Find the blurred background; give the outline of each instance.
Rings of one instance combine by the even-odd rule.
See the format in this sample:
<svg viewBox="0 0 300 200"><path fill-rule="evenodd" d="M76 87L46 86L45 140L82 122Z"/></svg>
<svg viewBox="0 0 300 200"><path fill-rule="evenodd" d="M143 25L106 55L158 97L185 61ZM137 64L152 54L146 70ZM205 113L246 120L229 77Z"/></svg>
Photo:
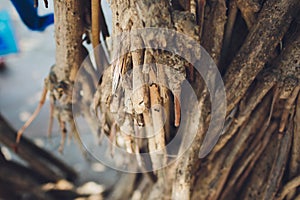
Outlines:
<svg viewBox="0 0 300 200"><path fill-rule="evenodd" d="M10 1L4 0L0 0L0 10L7 10L10 16L19 51L13 54L3 56L6 67L1 67L0 72L0 111L2 116L12 125L15 130L19 130L35 109L39 102L43 88L44 78L48 75L50 68L55 62L55 53L54 26L50 25L44 32L35 32L28 29L22 22L17 12ZM87 161L72 140L66 143L63 155L58 152L58 148L60 139L60 133L56 120L54 120L54 124L51 141L47 137L47 131L49 119L49 101L46 102L38 116L25 132L24 135L32 140L36 144L41 147L46 149L57 157L64 161L69 165L75 168L79 175L78 184L83 184L89 181L94 181L103 189L111 187L118 176L117 172L111 169L106 167L99 162L95 161ZM38 10L39 14L42 15L53 12L53 2L49 0L49 8L45 8L44 4L40 3ZM15 160L22 163L14 154L5 147L1 145L1 150L7 159ZM104 15L110 15L110 10L108 5L104 0ZM90 131L84 128L81 131ZM111 20L111 16L106 18Z"/></svg>

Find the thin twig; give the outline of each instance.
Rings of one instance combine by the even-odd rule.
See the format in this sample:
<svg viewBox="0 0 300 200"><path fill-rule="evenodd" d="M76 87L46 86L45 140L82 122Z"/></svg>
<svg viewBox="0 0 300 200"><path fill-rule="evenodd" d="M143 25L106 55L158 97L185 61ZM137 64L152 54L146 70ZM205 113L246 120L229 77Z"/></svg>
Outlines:
<svg viewBox="0 0 300 200"><path fill-rule="evenodd" d="M46 84L43 89L42 95L41 96L40 101L37 107L33 113L22 127L23 128L19 129L18 134L17 132L16 144L19 144L20 140L22 135L26 129L33 121L37 116L38 115L46 100L48 90L46 86Z"/></svg>

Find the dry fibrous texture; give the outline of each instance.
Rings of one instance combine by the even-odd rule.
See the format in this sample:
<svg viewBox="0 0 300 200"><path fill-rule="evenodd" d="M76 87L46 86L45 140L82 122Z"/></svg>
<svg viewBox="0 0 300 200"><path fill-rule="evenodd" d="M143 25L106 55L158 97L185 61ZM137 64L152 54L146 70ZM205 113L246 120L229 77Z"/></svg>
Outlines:
<svg viewBox="0 0 300 200"><path fill-rule="evenodd" d="M106 57L102 56L98 57L97 55L104 54L103 46L100 45L100 35L99 31L102 30L105 38L110 34L107 31L106 23L101 12L100 2L94 2L92 11L90 3L85 5L83 1L70 2L56 1L54 4L55 19L56 57L56 63L51 67L49 75L45 78L44 91L39 105L35 112L18 133L17 142L18 143L23 132L36 116L45 101L48 91L50 94L50 120L48 132L48 136L51 136L52 126L54 117L58 120L62 136L61 143L58 150L62 153L68 132L70 139L73 135L82 151L85 155L82 142L75 124L74 116L82 115L89 124L92 131L96 136L101 131L98 122L93 113L90 112L90 108L98 81L98 75L108 63L107 59L98 59ZM92 19L92 39L95 55L96 66L94 67L86 49L83 45L83 35L89 37L88 31L91 21Z"/></svg>
<svg viewBox="0 0 300 200"><path fill-rule="evenodd" d="M239 153L244 151L241 150L246 147L245 142L249 139L250 135L254 133L253 127L260 127L265 115L263 115L265 107L269 102L265 100L262 105L260 105L258 109L249 120L249 121L242 126L238 134L223 148L222 153L217 154L213 159L212 162L207 162L203 164L200 164L200 170L198 171L203 171L203 173L199 173L198 181L195 184L197 189L194 195L195 200L198 196L204 199L209 197L213 199L218 199L218 195L220 195L221 190L237 158L240 156ZM204 191L206 192L199 192Z"/></svg>
<svg viewBox="0 0 300 200"><path fill-rule="evenodd" d="M222 47L224 32L225 25L226 21L226 2L224 1L207 0L206 2L205 15L202 30L203 30L201 40L201 44L206 50L209 54L214 60L217 65L219 64L220 55Z"/></svg>
<svg viewBox="0 0 300 200"><path fill-rule="evenodd" d="M246 152L246 156L243 157L236 165L233 169L232 173L228 179L226 185L226 189L225 187L220 198L223 199L230 199L235 198L236 194L240 191L243 185L242 185L247 178L252 169L254 165L257 161L267 145L269 143L271 136L277 128L276 124L274 123L267 128L264 138L255 139L259 143L257 146L257 142L250 145L253 148L249 148L248 152ZM263 142L259 142L261 141L259 139L263 139ZM265 133L262 131L260 131L260 133Z"/></svg>
<svg viewBox="0 0 300 200"><path fill-rule="evenodd" d="M279 96L274 98L286 99L290 96L293 89L299 84L300 76L298 69L299 65L298 62L300 54L299 34L297 34L288 41L286 46L281 52L277 59L272 62L268 68L263 70L257 77L256 82L253 87L252 91L243 98L240 104L238 113L236 115L236 119L232 122L228 131L223 135L218 143L214 149L215 152L219 151L226 143L238 129L250 116L253 111L266 95L272 88L277 87L278 89ZM288 117L289 108L285 116Z"/></svg>
<svg viewBox="0 0 300 200"><path fill-rule="evenodd" d="M293 178L299 174L300 169L300 165L299 152L300 139L299 135L300 127L300 96L299 94L297 99L294 118L294 126L293 137L291 153L291 158L289 168L290 166L289 173L289 178ZM295 187L294 189L291 189L289 194L288 195L289 199L292 199L296 192L296 191Z"/></svg>
<svg viewBox="0 0 300 200"><path fill-rule="evenodd" d="M57 118L62 135L61 143L59 149L62 153L67 134L67 125L69 125L71 132L75 137L79 144L81 149L83 150L83 146L76 128L73 114L78 114L79 110L73 110L72 106L76 104L78 99L78 93L73 99L73 92L75 80L81 64L89 66L92 62L83 62L87 55L87 52L82 43L82 38L84 31L84 11L82 1L71 2L55 1L54 6L55 16L56 60L56 64L51 67L49 75L45 79L43 91L39 105L33 114L25 124L18 132L16 143L19 144L22 135L24 131L38 114L46 99L48 91L50 94L50 125L48 131L48 135L51 136L53 117ZM94 91L91 92L93 84L97 81L93 75L93 67L89 67L85 68L87 72L91 73L87 80L83 78L83 85L88 84L89 87L83 87L85 90L85 94L91 95Z"/></svg>
<svg viewBox="0 0 300 200"><path fill-rule="evenodd" d="M270 141L268 145L258 161L255 164L248 182L243 183L245 184L244 191L241 198L250 199L274 199L280 185L287 161L292 138L293 124L291 120L284 135L278 134L278 129L274 132ZM293 118L293 113L290 117Z"/></svg>
<svg viewBox="0 0 300 200"><path fill-rule="evenodd" d="M112 120L116 120L118 125L116 134L121 136L125 123L132 137L140 134L141 128L133 128L138 125L145 126L146 135L148 135L146 146L138 146L138 148L149 151L152 164L152 168L157 169L166 164L165 151L166 140L170 140L170 130L180 125L180 104L181 84L186 78L186 68L189 64L183 59L171 52L155 49L149 50L139 49L121 56L116 62L112 64L113 75L108 75L104 78L98 88L95 101L95 105L99 105L102 115L101 119L105 119L104 124L110 124ZM152 3L129 1L113 1L111 5L113 13L113 34L117 35L123 32L133 32L139 28L156 27L170 28L185 34L199 42L199 30L194 16L188 12L178 11L170 12L170 6L168 1L153 1ZM155 36L150 35L148 39L138 37L129 44L123 42L118 48L128 45L137 46L142 46L143 43L151 46L151 36L153 41L159 43L163 47L167 45L169 38L163 33L157 33L161 36ZM168 191L166 197L170 195L172 184L168 185L163 184L168 175L173 176L170 172L166 172L160 171L154 172L159 178L149 195L149 199L157 197L160 193L154 192L162 187L164 191ZM167 104L171 105L170 110L174 110L174 116L169 116L169 123L164 124L162 112L159 107ZM137 147L137 143L129 138L132 141L125 147L129 153ZM128 65L124 58L131 60ZM161 154L151 153L156 151L161 151ZM107 112L113 115L113 119L108 115ZM103 90L113 91L112 94ZM196 150L193 157L197 156ZM198 144L194 149L199 148ZM128 140L123 135L124 140ZM133 4L136 6L128 6ZM169 101L173 98L173 102ZM128 123L127 119L132 123ZM154 133L155 137L151 137Z"/></svg>
<svg viewBox="0 0 300 200"><path fill-rule="evenodd" d="M149 137L154 133L158 133L153 139L149 139L148 148L150 152L158 150L164 150L166 142L169 138L170 132L164 130L170 130L170 126L179 126L180 122L180 101L181 85L186 77L186 67L188 63L178 56L174 55L170 52L155 49L149 50L139 49L132 52L125 52L125 56L121 49L116 49L122 53L116 53L118 57L112 65L113 75L104 76L102 82L99 86L95 98L95 109L99 105L103 116L99 118L107 120L102 124L110 124L112 120L117 120L117 135L122 135L122 130L129 130L131 136L138 135L142 128L133 128L137 125L141 127L145 125L145 130ZM169 2L165 1L155 1L150 4L145 2L117 1L113 1L111 5L113 13L113 34L117 35L126 32L135 31L139 28L156 27L170 28L186 34L199 41L198 30L194 17L187 12L176 11L171 14ZM165 34L157 32L162 35L158 40L155 38L143 39L138 37L133 41L127 42L121 37L122 44L113 48L121 48L129 46L134 46L141 47L145 44L149 45L153 41L158 42L164 47L169 40ZM174 120L164 127L163 114L159 107L168 104L173 106L174 114ZM153 163L154 168L160 167L164 162L164 158L155 158L157 155L150 153ZM134 139L124 137L125 140L130 140L126 148L130 152L136 149ZM106 115L106 111L110 112L113 116ZM136 6L128 6L133 3ZM174 98L173 102L169 101Z"/></svg>
<svg viewBox="0 0 300 200"><path fill-rule="evenodd" d="M229 66L219 66L225 73L225 81L227 92L227 111L232 111L224 134L212 153L206 159L198 161L199 149L209 122L210 114L209 93L197 75L193 74L200 109L197 126L192 121L184 123L187 135L182 138L182 147L188 139L189 132L197 132L191 146L171 168L154 172L154 179L144 178L138 183L136 191L131 193L133 198L138 191L148 190L142 198L149 199L172 197L174 199L233 199L232 191L236 191L241 198L261 198L265 199L274 198L279 191L280 184L287 165L290 148L294 148L292 142L293 124L288 119L294 119L292 110L298 95L298 65L299 47L297 34L288 40L278 56L273 62L269 62L279 44L289 28L297 2L267 1L263 3L256 1L230 1L231 8L229 13L226 13L226 1L197 1L185 2L173 1L171 6L167 1L140 2L132 1L113 1L111 5L113 13L113 34L117 35L126 32L134 33L138 28L159 27L173 29L185 34L199 42L202 37L202 42L216 63L225 64L220 60L222 51L230 51L232 32L237 17L243 17L249 29L249 33L242 46ZM187 77L191 77L191 73L185 60L176 57L169 52L153 49L139 49L129 52L120 50L129 46L141 46L150 44L154 37L152 34L149 39L138 37L130 43L122 41L121 45L115 47L116 57L111 67L105 70L102 81L98 87L94 100L95 110L99 107L102 133L110 134L111 141L115 137L122 137L126 144L122 147L130 153L134 152L139 154L141 150L149 152L153 167L157 168L165 162L164 156L151 153L163 149L167 141L171 139L173 127L168 125L178 126L180 114L175 97L180 95L181 82ZM159 107L153 109L154 105L168 107L163 102L169 102L168 115L170 122L161 129L163 125ZM145 134L149 136L156 131L158 135L141 143L134 139L135 135ZM269 173L264 173L264 177L253 174L261 174L265 163L270 163ZM168 39L161 33L158 42L163 46L168 44ZM268 182L267 186L263 187L254 184L260 178L261 183ZM297 168L297 159L293 156L293 169ZM201 8L205 4L204 14L201 18ZM175 74L168 71L169 67L176 70ZM170 90L156 83L157 81L167 86ZM167 186L161 183L165 181L172 182ZM143 168L143 161L139 160L139 167ZM130 136L126 135L123 130L130 131ZM284 132L284 136L278 135L279 131ZM245 184L252 185L247 190ZM242 15L236 15L239 9ZM283 101L286 106L279 106ZM144 185L152 185L146 189ZM251 180L248 184L245 180ZM270 152L273 156L269 157Z"/></svg>
<svg viewBox="0 0 300 200"><path fill-rule="evenodd" d="M287 2L279 1L268 1L265 2L261 11L258 16L257 23L252 28L243 45L234 59L228 68L224 77L225 85L227 89L227 93L228 111L231 111L241 99L254 79L264 66L269 57L269 52L272 52L283 37L289 26L292 20L292 14L299 5L299 1L291 1Z"/></svg>
<svg viewBox="0 0 300 200"><path fill-rule="evenodd" d="M83 28L80 18L58 18L57 33L58 55L56 64L47 81L56 112L61 123L63 133L66 121L74 125L72 112L83 115L97 135L109 135L111 159L115 158L115 144L130 154L135 153L136 164L135 169L145 173L139 174L124 174L118 183L107 196L112 199L132 198L153 199L284 199L299 198L299 151L300 147L299 132L300 49L299 18L299 1L260 0L197 0L147 1L125 0L113 0L111 4L113 19L112 47L109 49L112 62L109 67L107 58L96 61L98 70L104 69L100 82L90 61L86 60L86 66L81 73L77 71L86 54L80 45ZM199 159L200 148L212 117L211 100L220 91L216 82L217 75L206 72L210 80L205 83L190 61L204 55L201 49L192 44L191 40L203 45L224 75L224 80L227 98L227 116L222 136L210 154L204 158ZM185 131L174 152L183 154L173 163L165 168L159 169L170 161L166 156L169 150L164 148L177 134L178 127ZM104 22L92 21L93 45L99 44L99 34L107 35ZM56 15L64 15L60 12L67 8L77 11L78 2L69 4L58 1L56 5ZM183 42L179 36L175 44L164 29L170 29L190 37ZM196 95L196 100L183 95L185 79L189 81ZM99 1L93 1L92 10L95 19L102 16ZM187 54L185 59L173 52L164 50L171 42L178 50ZM144 38L138 31L145 28L164 28L150 33ZM75 89L84 93L76 93L73 100L70 92L76 79ZM215 128L209 142L217 137L219 129ZM143 152L149 153L148 164L141 154ZM76 105L80 100L81 104L74 111L69 106ZM74 35L70 32L62 33L61 29L77 31ZM216 92L211 94L206 85L214 88ZM194 103L198 109L188 107ZM77 26L69 25L72 19ZM153 172L143 172L149 170L149 163ZM187 113L194 117L183 117ZM77 80L75 74L81 74ZM218 106L226 106L218 102ZM64 40L65 36L71 40Z"/></svg>

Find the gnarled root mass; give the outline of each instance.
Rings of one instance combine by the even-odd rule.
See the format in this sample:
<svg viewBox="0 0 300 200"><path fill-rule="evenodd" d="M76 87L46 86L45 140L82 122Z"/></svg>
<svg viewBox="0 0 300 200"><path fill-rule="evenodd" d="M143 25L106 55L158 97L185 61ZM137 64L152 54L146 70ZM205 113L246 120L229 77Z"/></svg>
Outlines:
<svg viewBox="0 0 300 200"><path fill-rule="evenodd" d="M300 144L299 126L300 122L300 72L299 68L300 58L299 0L286 1L274 0L259 1L255 0L240 1L190 0L151 0L147 1L125 0L112 0L111 5L113 16L113 36L118 39L113 40L109 53L113 58L110 66L99 66L86 68L86 76L79 78L79 87L84 93L72 99L71 95L79 64L83 61L81 41L83 26L74 18L76 26L72 26L69 18L58 18L68 12L69 4L63 5L61 1L56 2L56 39L58 44L56 70L57 84L49 88L55 101L56 109L61 108L59 117L63 133L66 121L73 123L73 115L60 115L65 112L70 113L68 108L76 103L77 99L81 99L84 106L78 108L77 113L82 114L98 135L108 135L111 142L111 157L113 161L116 146L135 156L137 163L136 169L143 173L139 175L125 175L120 182L108 196L113 199L131 198L150 199L281 199L293 199L300 194L298 189L300 168L299 154ZM199 159L200 146L203 141L210 141L219 134L216 129L210 139L204 139L212 117L211 100L219 92L218 87L214 85L216 77L208 71L210 81L206 82L189 61L189 57L184 58L177 54L187 49L195 56L190 60L202 58L203 50L193 47L188 39L183 46L176 46L180 41L174 42L178 52L164 49L173 42L163 30L174 30L191 38L198 44L202 44L217 65L223 78L227 97L218 101L227 101L226 111L227 115L222 135L208 156ZM101 15L92 8L92 41L94 46L100 44L98 31L105 32L105 22L99 25L96 19ZM192 103L183 93L186 79L193 88L197 103ZM138 34L141 29L160 28L161 32L155 32L144 37ZM177 135L180 129L184 134L179 136L175 150L166 148ZM182 153L174 162L170 163L169 153ZM96 58L96 65L107 63L105 56L100 56L106 61ZM64 35L64 29L77 30ZM97 80L96 73L103 73L101 79ZM92 0L92 6L99 6L98 2ZM59 6L65 9L65 13L60 13ZM186 114L197 117L185 119ZM197 105L198 109L190 108L189 105ZM214 86L213 94L208 86ZM143 153L149 153L146 158Z"/></svg>

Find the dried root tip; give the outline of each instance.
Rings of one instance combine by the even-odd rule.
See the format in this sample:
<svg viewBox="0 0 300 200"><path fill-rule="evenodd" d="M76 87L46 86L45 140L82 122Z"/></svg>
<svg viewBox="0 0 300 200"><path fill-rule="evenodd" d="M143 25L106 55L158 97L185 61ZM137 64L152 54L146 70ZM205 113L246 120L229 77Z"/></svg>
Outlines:
<svg viewBox="0 0 300 200"><path fill-rule="evenodd" d="M62 154L63 152L66 139L67 131L65 122L60 119L60 116L59 118L59 123L62 136L60 143L60 145L58 149L58 151Z"/></svg>
<svg viewBox="0 0 300 200"><path fill-rule="evenodd" d="M27 128L33 121L39 113L41 109L45 102L48 90L47 89L46 84L43 89L42 95L38 106L34 112L29 118L26 122L21 129L20 128L17 134L16 143L17 145L20 141L22 135Z"/></svg>
<svg viewBox="0 0 300 200"><path fill-rule="evenodd" d="M16 147L20 142L20 140L22 136L23 132L21 129L17 132L16 143Z"/></svg>
<svg viewBox="0 0 300 200"><path fill-rule="evenodd" d="M179 127L181 118L181 113L180 98L181 89L179 89L179 91L174 92L174 105L175 117L175 121L174 123L175 127Z"/></svg>
<svg viewBox="0 0 300 200"><path fill-rule="evenodd" d="M159 93L159 89L157 85L156 84L152 84L150 87L150 93L152 116L154 133L155 137L155 143L156 149L154 150L163 150L165 146L165 139L164 124L162 108L162 104L161 98Z"/></svg>
<svg viewBox="0 0 300 200"><path fill-rule="evenodd" d="M179 97L176 97L175 95L174 100L174 104L175 116L175 120L174 124L176 128L177 127L180 125L181 112L181 109L180 104Z"/></svg>
<svg viewBox="0 0 300 200"><path fill-rule="evenodd" d="M140 151L140 146L143 146L141 141L142 141L139 137L141 136L141 132L138 126L136 125L138 124L134 124L134 130L135 136L133 138L133 148L136 158L138 165L142 170L144 168L143 163L142 156L141 158Z"/></svg>
<svg viewBox="0 0 300 200"><path fill-rule="evenodd" d="M113 159L114 155L114 154L116 142L116 138L117 126L116 122L114 122L111 127L110 132L109 138L110 142L110 154Z"/></svg>

